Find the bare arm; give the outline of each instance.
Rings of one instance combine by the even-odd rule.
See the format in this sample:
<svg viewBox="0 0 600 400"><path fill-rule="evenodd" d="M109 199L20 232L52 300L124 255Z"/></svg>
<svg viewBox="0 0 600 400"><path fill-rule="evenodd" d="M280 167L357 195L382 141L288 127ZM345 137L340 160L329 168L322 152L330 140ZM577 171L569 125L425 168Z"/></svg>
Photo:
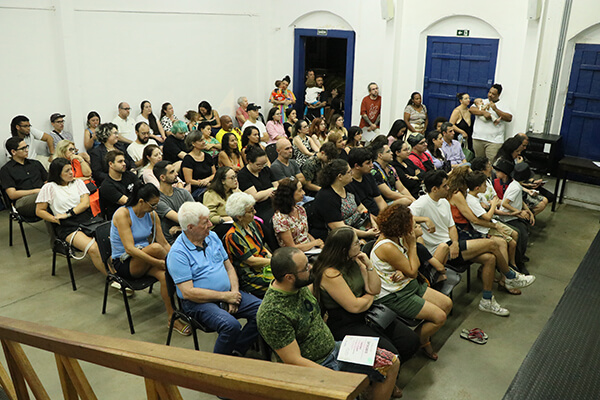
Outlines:
<svg viewBox="0 0 600 400"><path fill-rule="evenodd" d="M324 271L321 283L321 287L326 290L333 300L349 313L357 314L368 310L372 304L374 299L374 295L367 293L360 297L356 297L339 271L334 268L329 268Z"/></svg>
<svg viewBox="0 0 600 400"><path fill-rule="evenodd" d="M265 200L271 197L275 189L276 188L271 188L263 190L259 192L258 192L254 186L251 186L251 187L245 190L244 192L249 194L253 196L256 202L260 202Z"/></svg>
<svg viewBox="0 0 600 400"><path fill-rule="evenodd" d="M294 365L329 370L329 369L306 358L302 357L298 344L295 339L293 342L286 346L282 348L275 351L284 363Z"/></svg>
<svg viewBox="0 0 600 400"><path fill-rule="evenodd" d="M288 231L278 233L276 234L279 240L280 240L284 243L284 247L293 247L297 248L302 251L306 251L311 249L316 246L321 247L323 246L323 241L320 239L316 239L312 238L309 242L302 244L296 244L293 239L293 237L290 230L286 230Z"/></svg>
<svg viewBox="0 0 600 400"><path fill-rule="evenodd" d="M88 151L93 148L95 136L95 133L92 137L92 134L87 129L85 130L84 131L84 146L86 150L87 151Z"/></svg>
<svg viewBox="0 0 600 400"><path fill-rule="evenodd" d="M381 245L375 250L375 254L382 260L388 263L396 270L401 272L405 277L416 278L418 274L418 269L420 265L416 248L416 239L414 239L414 232L412 232L413 241L404 240L405 245L407 248L407 254L408 258L402 254L402 252L395 246L390 243L385 243Z"/></svg>
<svg viewBox="0 0 600 400"><path fill-rule="evenodd" d="M456 108L455 108L452 113L450 117L449 122L453 124L454 130L454 131L459 133L465 138L467 138L467 133L456 125L457 121L458 121L460 116L461 116L460 111Z"/></svg>
<svg viewBox="0 0 600 400"><path fill-rule="evenodd" d="M416 132L415 128L410 124L410 113L405 112L404 115L404 120L407 126L407 129L411 131L412 132Z"/></svg>
<svg viewBox="0 0 600 400"><path fill-rule="evenodd" d="M499 110L494 102L491 102L489 103L491 107L498 115L501 119L505 121L510 122L512 121L512 114Z"/></svg>
<svg viewBox="0 0 600 400"><path fill-rule="evenodd" d="M133 235L131 229L131 222L127 208L120 208L115 213L113 217L113 222L119 233L119 236L126 252L128 254L133 257L143 260L145 263L163 268L165 267L165 261L160 259L156 259L135 246ZM159 228L160 224L158 224ZM162 230L161 235L162 237Z"/></svg>
<svg viewBox="0 0 600 400"><path fill-rule="evenodd" d="M16 201L20 198L33 194L35 194L39 193L41 189L19 190L14 189L16 188L6 188L5 190L8 196L12 201Z"/></svg>

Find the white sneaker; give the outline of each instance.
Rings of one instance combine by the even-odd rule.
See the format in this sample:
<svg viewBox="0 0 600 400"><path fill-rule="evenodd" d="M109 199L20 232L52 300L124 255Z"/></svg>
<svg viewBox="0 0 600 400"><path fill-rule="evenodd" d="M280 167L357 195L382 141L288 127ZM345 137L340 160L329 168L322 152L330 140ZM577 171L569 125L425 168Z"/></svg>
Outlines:
<svg viewBox="0 0 600 400"><path fill-rule="evenodd" d="M120 291L121 290L121 286L118 282L114 281L111 283L111 287L115 289ZM127 296L129 297L133 296L135 292L130 288L128 286L125 290Z"/></svg>
<svg viewBox="0 0 600 400"><path fill-rule="evenodd" d="M479 305L480 310L485 312L489 312L499 316L509 316L510 312L506 309L500 306L496 301L493 295L491 300L481 298Z"/></svg>
<svg viewBox="0 0 600 400"><path fill-rule="evenodd" d="M526 287L530 285L535 281L536 277L532 275L525 275L515 271L516 277L512 279L505 278L505 285L507 289L513 289L522 288Z"/></svg>

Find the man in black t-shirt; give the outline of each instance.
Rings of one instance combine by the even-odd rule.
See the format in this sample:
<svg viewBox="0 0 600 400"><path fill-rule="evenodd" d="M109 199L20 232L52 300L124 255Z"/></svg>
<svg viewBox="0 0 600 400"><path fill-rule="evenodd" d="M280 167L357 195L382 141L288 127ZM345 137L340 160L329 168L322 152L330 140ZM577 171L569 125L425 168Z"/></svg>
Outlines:
<svg viewBox="0 0 600 400"><path fill-rule="evenodd" d="M41 163L36 160L28 159L28 151L29 147L23 139L19 137L11 137L5 144L6 149L11 156L11 160L6 163L0 171L0 183L8 196L14 204L18 212L24 216L32 218L36 216L36 198L41 188L44 184L47 178L47 172Z"/></svg>
<svg viewBox="0 0 600 400"><path fill-rule="evenodd" d="M267 165L268 159L264 150L258 146L254 146L248 151L246 156L248 163L238 174L238 182L240 190L253 196L256 201L255 208L257 216L261 218L264 222L268 222L273 215L273 209L271 201L271 197L275 189L277 182L270 169Z"/></svg>
<svg viewBox="0 0 600 400"><path fill-rule="evenodd" d="M372 153L366 148L357 147L351 149L348 157L348 161L352 171L353 181L345 188L356 195L358 201L364 205L372 215L377 215L387 207L385 200L383 199L375 181L370 172L372 167Z"/></svg>
<svg viewBox="0 0 600 400"><path fill-rule="evenodd" d="M107 220L111 220L114 213L119 207L126 204L133 191L135 186L139 181L135 174L127 170L127 166L124 153L118 150L112 150L107 153L106 160L109 167L108 177L104 180L99 190L99 194L100 206L103 214Z"/></svg>

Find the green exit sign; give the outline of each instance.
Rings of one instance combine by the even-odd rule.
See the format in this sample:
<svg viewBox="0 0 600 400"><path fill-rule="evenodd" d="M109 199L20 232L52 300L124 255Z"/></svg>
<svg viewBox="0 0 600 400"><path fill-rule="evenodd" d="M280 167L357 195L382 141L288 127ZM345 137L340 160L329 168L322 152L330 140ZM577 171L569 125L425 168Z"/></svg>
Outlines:
<svg viewBox="0 0 600 400"><path fill-rule="evenodd" d="M459 36L469 36L470 32L469 30L457 30L457 31L456 35Z"/></svg>

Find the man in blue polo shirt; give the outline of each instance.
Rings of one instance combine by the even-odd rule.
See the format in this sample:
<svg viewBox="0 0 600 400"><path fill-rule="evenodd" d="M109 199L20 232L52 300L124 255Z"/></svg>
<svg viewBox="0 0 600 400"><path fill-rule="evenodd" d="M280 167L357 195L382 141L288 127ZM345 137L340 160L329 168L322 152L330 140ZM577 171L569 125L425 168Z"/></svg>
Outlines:
<svg viewBox="0 0 600 400"><path fill-rule="evenodd" d="M256 316L261 300L251 294L240 292L236 273L221 242L216 234L209 229L213 226L209 219L209 209L202 204L195 202L186 202L179 208L178 219L183 232L175 241L167 257L167 268L177 286L177 295L183 300L182 305L185 311L211 329L215 330L219 335L214 347L214 353L231 355L236 354L244 355L250 346L258 337ZM244 318L248 321L243 328L237 318Z"/></svg>

